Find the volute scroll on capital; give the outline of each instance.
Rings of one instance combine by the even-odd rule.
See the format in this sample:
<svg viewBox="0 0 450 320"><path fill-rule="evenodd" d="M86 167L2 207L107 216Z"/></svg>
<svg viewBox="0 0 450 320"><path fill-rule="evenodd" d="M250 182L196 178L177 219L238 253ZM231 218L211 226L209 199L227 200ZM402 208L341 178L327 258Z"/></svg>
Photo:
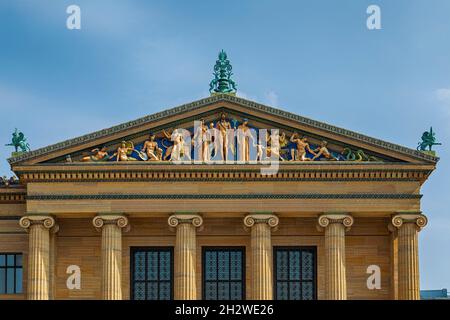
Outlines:
<svg viewBox="0 0 450 320"><path fill-rule="evenodd" d="M54 217L46 215L26 215L28 216L24 216L19 220L19 224L22 228L27 229L32 225L38 224L43 226L47 229L57 228L56 222Z"/></svg>
<svg viewBox="0 0 450 320"><path fill-rule="evenodd" d="M340 213L327 213L320 215L318 219L318 224L319 230L322 230L329 226L330 223L341 223L346 229L346 231L349 231L354 222L354 218L350 214Z"/></svg>
<svg viewBox="0 0 450 320"><path fill-rule="evenodd" d="M244 223L245 227L252 228L255 224L260 223L266 223L269 227L273 228L277 227L279 223L279 219L276 215L272 214L249 214L244 217Z"/></svg>
<svg viewBox="0 0 450 320"><path fill-rule="evenodd" d="M189 223L193 225L195 227L201 227L203 223L203 219L200 215L196 214L172 214L168 219L168 223L170 227L174 228L178 226L179 224L184 223Z"/></svg>
<svg viewBox="0 0 450 320"><path fill-rule="evenodd" d="M428 220L426 216L420 213L415 213L413 214L409 213L404 213L402 214L396 214L392 216L391 222L392 226L398 229L405 223L414 223L417 227L419 231L427 225Z"/></svg>
<svg viewBox="0 0 450 320"><path fill-rule="evenodd" d="M127 217L123 215L98 215L94 217L92 222L94 226L97 230L99 230L106 224L114 224L118 226L120 228L124 228L124 232L129 230L129 222Z"/></svg>

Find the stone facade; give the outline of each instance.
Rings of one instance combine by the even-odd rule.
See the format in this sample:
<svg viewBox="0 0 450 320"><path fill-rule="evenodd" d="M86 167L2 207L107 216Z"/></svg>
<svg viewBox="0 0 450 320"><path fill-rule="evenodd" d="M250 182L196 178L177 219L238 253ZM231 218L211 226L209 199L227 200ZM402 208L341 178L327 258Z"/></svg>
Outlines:
<svg viewBox="0 0 450 320"><path fill-rule="evenodd" d="M387 143L262 106L238 98L217 96L133 122L110 130L50 147L9 160L20 181L19 185L0 189L0 253L23 253L23 291L17 294L0 295L0 299L132 299L132 249L144 247L173 248L173 298L191 300L203 298L203 248L224 246L244 248L245 299L270 300L276 296L274 276L276 272L274 248L305 247L315 249L315 297L319 299L419 299L418 233L428 223L420 208L420 188L434 169L438 159L406 148ZM101 144L115 145L125 138L139 142L153 129L178 124L184 119L215 117L222 111L251 114L256 125L271 125L307 133L317 140L327 138L337 148L342 144L369 151L386 160L382 162L348 161L296 161L281 163L278 173L268 176L261 173L262 164L187 164L178 166L168 162L102 163L65 162L65 155L71 154L75 160L85 150ZM81 288L71 290L66 287L69 265L79 266L81 271ZM373 290L367 287L367 268L373 264L380 268L381 287Z"/></svg>

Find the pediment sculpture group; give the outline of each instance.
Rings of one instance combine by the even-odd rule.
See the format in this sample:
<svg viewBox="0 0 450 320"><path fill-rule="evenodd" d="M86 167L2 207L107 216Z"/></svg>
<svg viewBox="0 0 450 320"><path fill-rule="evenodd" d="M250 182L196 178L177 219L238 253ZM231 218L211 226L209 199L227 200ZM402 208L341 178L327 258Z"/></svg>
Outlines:
<svg viewBox="0 0 450 320"><path fill-rule="evenodd" d="M227 162L233 161L242 162L255 162L268 160L275 161L378 161L380 160L366 155L362 150L354 151L350 148L344 148L342 152L337 152L329 150L327 141L322 141L319 145L314 145L309 142L307 137L295 132L289 137L283 132L279 133L279 129L257 129L249 127L249 119L242 119L241 124L235 119L228 121L226 113L222 113L217 121L206 124L204 118L194 122L194 130L182 129L163 130L158 134L150 133L148 139L139 145L135 145L130 141L123 141L112 155L106 146L92 150L90 154L82 157L81 161L85 162L126 161L174 161Z"/></svg>

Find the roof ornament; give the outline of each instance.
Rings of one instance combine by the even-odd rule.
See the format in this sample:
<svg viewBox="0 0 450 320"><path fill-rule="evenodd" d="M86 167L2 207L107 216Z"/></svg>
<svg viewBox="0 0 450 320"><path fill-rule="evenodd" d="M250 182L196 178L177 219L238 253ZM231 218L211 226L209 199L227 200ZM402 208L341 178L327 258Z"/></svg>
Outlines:
<svg viewBox="0 0 450 320"><path fill-rule="evenodd" d="M12 156L15 156L23 152L27 152L30 151L30 147L23 133L17 130L19 129L15 128L15 130L12 134L12 138L11 143L5 145L8 146L12 146L15 148L15 152L12 153ZM19 153L19 148L21 149Z"/></svg>
<svg viewBox="0 0 450 320"><path fill-rule="evenodd" d="M221 50L218 55L218 59L214 67L214 79L210 83L210 87L209 92L210 90L211 95L220 94L227 94L236 95L236 86L235 82L231 78L232 74L232 66L227 58L227 53L223 50Z"/></svg>
<svg viewBox="0 0 450 320"><path fill-rule="evenodd" d="M430 127L430 131L423 132L422 137L421 136L422 141L418 143L418 145L417 150L433 155L436 153L432 148L435 145L442 145L441 143L437 143L436 141L435 134L433 131L432 127ZM429 150L425 150L428 146Z"/></svg>

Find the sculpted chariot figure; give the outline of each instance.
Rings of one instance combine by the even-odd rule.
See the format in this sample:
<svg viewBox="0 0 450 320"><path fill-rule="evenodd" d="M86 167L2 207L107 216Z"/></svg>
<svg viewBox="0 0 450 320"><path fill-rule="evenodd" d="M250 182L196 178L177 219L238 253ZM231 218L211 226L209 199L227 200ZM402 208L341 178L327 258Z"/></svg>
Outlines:
<svg viewBox="0 0 450 320"><path fill-rule="evenodd" d="M234 147L232 141L233 140L228 137L227 131L228 129L230 133L232 128L230 122L226 119L227 115L223 112L221 115L221 119L217 123L216 127L220 132L218 143L220 150L221 159L225 162L228 158L228 152L230 146L234 155Z"/></svg>
<svg viewBox="0 0 450 320"><path fill-rule="evenodd" d="M101 147L103 148L96 148L92 150L91 151L91 155L83 157L81 160L83 162L88 162L92 161L93 162L108 161L110 158L109 154L108 154L106 146Z"/></svg>
<svg viewBox="0 0 450 320"><path fill-rule="evenodd" d="M154 161L158 161L162 159L162 149L158 147L158 143L155 141L156 137L154 134L150 134L149 139L150 140L145 141L145 142L141 151L141 153L145 153L147 159L143 159L145 160Z"/></svg>
<svg viewBox="0 0 450 320"><path fill-rule="evenodd" d="M296 143L297 147L297 149L291 149L291 161L298 160L304 161L308 161L313 160L306 156L308 151L314 155L315 157L316 153L310 148L307 138L305 136L301 138L300 138L298 133L294 132L290 139L291 142Z"/></svg>

